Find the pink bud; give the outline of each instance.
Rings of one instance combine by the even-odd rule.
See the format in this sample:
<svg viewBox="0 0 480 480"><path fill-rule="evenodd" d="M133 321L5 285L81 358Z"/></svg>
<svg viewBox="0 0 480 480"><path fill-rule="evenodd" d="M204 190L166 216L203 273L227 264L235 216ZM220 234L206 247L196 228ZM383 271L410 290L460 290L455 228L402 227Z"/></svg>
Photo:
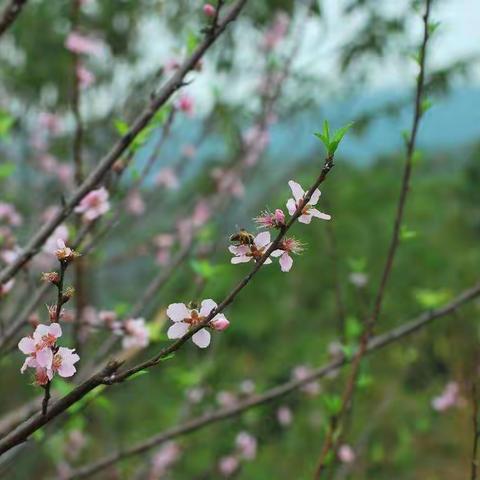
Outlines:
<svg viewBox="0 0 480 480"><path fill-rule="evenodd" d="M222 331L228 328L230 323L224 316L220 315L219 315L217 319L216 319L211 322L211 326L214 330L221 331Z"/></svg>
<svg viewBox="0 0 480 480"><path fill-rule="evenodd" d="M215 16L216 12L216 11L215 7L208 3L203 6L203 11L206 16L211 17Z"/></svg>
<svg viewBox="0 0 480 480"><path fill-rule="evenodd" d="M280 209L276 209L274 214L274 218L277 223L278 224L280 225L285 224L285 217L284 212Z"/></svg>

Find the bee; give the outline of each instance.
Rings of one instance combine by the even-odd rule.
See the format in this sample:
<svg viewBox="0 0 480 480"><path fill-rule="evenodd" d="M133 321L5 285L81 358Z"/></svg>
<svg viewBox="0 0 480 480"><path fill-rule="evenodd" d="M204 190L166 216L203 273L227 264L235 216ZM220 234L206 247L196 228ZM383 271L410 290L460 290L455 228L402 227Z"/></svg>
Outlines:
<svg viewBox="0 0 480 480"><path fill-rule="evenodd" d="M229 237L230 242L231 242L237 245L252 245L254 242L254 236L243 228L242 227L239 231L233 234Z"/></svg>

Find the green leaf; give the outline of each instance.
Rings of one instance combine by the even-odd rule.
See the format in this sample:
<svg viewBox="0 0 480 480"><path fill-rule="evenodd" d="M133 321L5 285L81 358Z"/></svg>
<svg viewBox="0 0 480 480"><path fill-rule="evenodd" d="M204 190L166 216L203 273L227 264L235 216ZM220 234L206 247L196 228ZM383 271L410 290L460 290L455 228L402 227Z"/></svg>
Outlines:
<svg viewBox="0 0 480 480"><path fill-rule="evenodd" d="M0 179L5 179L11 176L14 172L16 168L15 164L11 162L6 162L1 164L0 165Z"/></svg>
<svg viewBox="0 0 480 480"><path fill-rule="evenodd" d="M348 316L346 320L346 326L345 324L346 329L345 332L346 336L349 340L353 340L357 338L358 338L362 331L362 325L358 319L352 316Z"/></svg>
<svg viewBox="0 0 480 480"><path fill-rule="evenodd" d="M149 373L148 370L144 370L146 369L142 370L141 370L131 375L127 380L131 380Z"/></svg>
<svg viewBox="0 0 480 480"><path fill-rule="evenodd" d="M329 415L332 416L336 415L340 412L342 405L342 401L340 396L338 395L333 394L329 395L325 395L323 397L322 396L324 405Z"/></svg>
<svg viewBox="0 0 480 480"><path fill-rule="evenodd" d="M193 31L189 31L187 35L187 55L189 56L193 53L196 48L198 44L199 40L197 36Z"/></svg>
<svg viewBox="0 0 480 480"><path fill-rule="evenodd" d="M0 138L4 138L8 136L10 130L14 124L15 120L13 116L12 116L7 112L3 110L0 110Z"/></svg>
<svg viewBox="0 0 480 480"><path fill-rule="evenodd" d="M426 98L422 100L420 108L421 114L423 115L433 106L433 102L430 99Z"/></svg>
<svg viewBox="0 0 480 480"><path fill-rule="evenodd" d="M115 119L113 123L116 130L122 137L124 135L129 131L129 127L127 123L123 120L119 119Z"/></svg>
<svg viewBox="0 0 480 480"><path fill-rule="evenodd" d="M361 373L357 381L357 386L361 389L367 388L373 385L374 381L373 377L370 375L363 373Z"/></svg>
<svg viewBox="0 0 480 480"><path fill-rule="evenodd" d="M366 270L367 262L365 257L359 257L355 258L349 258L347 261L351 270L354 272L359 273L364 273Z"/></svg>
<svg viewBox="0 0 480 480"><path fill-rule="evenodd" d="M327 120L324 120L323 129L323 133L317 132L314 135L318 137L322 142L327 152L329 152L330 144L329 125Z"/></svg>
<svg viewBox="0 0 480 480"><path fill-rule="evenodd" d="M400 239L404 241L410 240L417 237L417 232L413 230L410 230L406 225L402 225L400 233Z"/></svg>
<svg viewBox="0 0 480 480"><path fill-rule="evenodd" d="M127 303L121 302L123 303L117 303L114 308L115 313L120 317L125 315L129 309L130 307L131 306Z"/></svg>
<svg viewBox="0 0 480 480"><path fill-rule="evenodd" d="M443 289L433 290L435 289L416 289L414 292L414 296L417 301L423 308L428 309L438 308L446 303L451 299L451 294L449 290Z"/></svg>
<svg viewBox="0 0 480 480"><path fill-rule="evenodd" d="M441 22L439 21L433 21L428 23L428 31L429 35L433 35L438 28L441 24Z"/></svg>
<svg viewBox="0 0 480 480"><path fill-rule="evenodd" d="M175 356L175 353L172 353L160 359L160 361L167 361L171 359Z"/></svg>
<svg viewBox="0 0 480 480"><path fill-rule="evenodd" d="M329 155L334 155L340 143L347 132L352 126L354 122L351 122L337 130L334 135L333 139L330 143L330 145L328 151Z"/></svg>

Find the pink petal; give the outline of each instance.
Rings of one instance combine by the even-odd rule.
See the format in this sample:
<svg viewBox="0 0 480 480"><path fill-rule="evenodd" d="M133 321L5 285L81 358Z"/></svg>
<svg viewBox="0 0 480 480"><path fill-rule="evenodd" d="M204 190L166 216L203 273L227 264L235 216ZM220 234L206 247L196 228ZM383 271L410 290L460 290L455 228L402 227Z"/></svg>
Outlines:
<svg viewBox="0 0 480 480"><path fill-rule="evenodd" d="M293 195L296 201L297 201L303 198L305 193L301 186L296 182L292 180L291 179L288 183L291 189Z"/></svg>
<svg viewBox="0 0 480 480"><path fill-rule="evenodd" d="M183 322L178 322L171 325L167 332L167 335L169 339L174 339L183 337L187 332L189 328L188 324Z"/></svg>
<svg viewBox="0 0 480 480"><path fill-rule="evenodd" d="M20 370L22 374L24 373L28 366L29 367L34 368L38 367L38 364L35 358L31 356L30 356L26 358Z"/></svg>
<svg viewBox="0 0 480 480"><path fill-rule="evenodd" d="M280 258L279 263L281 267L282 272L289 272L293 264L293 259L289 256L287 252L284 252L282 256Z"/></svg>
<svg viewBox="0 0 480 480"><path fill-rule="evenodd" d="M267 265L272 263L272 260L269 258L267 258L264 262L264 263L262 264Z"/></svg>
<svg viewBox="0 0 480 480"><path fill-rule="evenodd" d="M29 337L24 337L19 341L18 346L18 348L25 354L30 354L35 352L35 342L33 338Z"/></svg>
<svg viewBox="0 0 480 480"><path fill-rule="evenodd" d="M51 368L53 358L53 354L52 349L48 347L38 351L36 354L36 360L38 364L39 367L47 368Z"/></svg>
<svg viewBox="0 0 480 480"><path fill-rule="evenodd" d="M57 338L61 337L62 335L62 330L60 324L56 323L52 323L49 327L49 333Z"/></svg>
<svg viewBox="0 0 480 480"><path fill-rule="evenodd" d="M252 258L253 257L243 256L239 256L231 258L231 263L234 264L244 263L249 262Z"/></svg>
<svg viewBox="0 0 480 480"><path fill-rule="evenodd" d="M310 224L311 222L312 216L310 214L305 214L301 215L298 219L299 222L305 224ZM308 211L310 212L311 210Z"/></svg>
<svg viewBox="0 0 480 480"><path fill-rule="evenodd" d="M274 250L270 255L271 257L275 257L276 258L281 256L284 252L283 250Z"/></svg>
<svg viewBox="0 0 480 480"><path fill-rule="evenodd" d="M204 317L207 317L213 309L217 307L217 304L211 299L206 299L201 302L200 315Z"/></svg>
<svg viewBox="0 0 480 480"><path fill-rule="evenodd" d="M270 243L271 239L270 232L266 231L260 233L255 237L254 242L257 247L260 248L264 247Z"/></svg>
<svg viewBox="0 0 480 480"><path fill-rule="evenodd" d="M308 210L308 211L310 215L316 217L320 219L326 220L330 220L331 218L331 216L327 214L321 212L314 208L312 208Z"/></svg>
<svg viewBox="0 0 480 480"><path fill-rule="evenodd" d="M290 198L287 202L286 206L288 211L290 215L293 215L295 212L297 208L296 203L294 199Z"/></svg>
<svg viewBox="0 0 480 480"><path fill-rule="evenodd" d="M70 363L63 363L62 361L62 364L58 370L58 374L62 377L66 378L70 377L74 375L76 371L76 369L74 365Z"/></svg>
<svg viewBox="0 0 480 480"><path fill-rule="evenodd" d="M201 329L192 336L192 340L197 346L201 348L205 348L209 346L211 337L210 332L205 329Z"/></svg>
<svg viewBox="0 0 480 480"><path fill-rule="evenodd" d="M308 204L309 205L316 205L320 197L321 193L319 189L315 189Z"/></svg>
<svg viewBox="0 0 480 480"><path fill-rule="evenodd" d="M167 309L166 314L172 321L176 322L180 322L191 317L191 311L187 308L185 304L181 303L174 303L169 305Z"/></svg>

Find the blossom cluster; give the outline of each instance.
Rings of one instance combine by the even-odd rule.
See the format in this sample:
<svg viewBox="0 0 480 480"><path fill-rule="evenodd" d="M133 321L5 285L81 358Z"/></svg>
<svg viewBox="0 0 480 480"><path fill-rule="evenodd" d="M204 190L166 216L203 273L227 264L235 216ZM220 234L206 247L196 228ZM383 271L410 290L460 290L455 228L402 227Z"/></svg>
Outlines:
<svg viewBox="0 0 480 480"><path fill-rule="evenodd" d="M241 236L235 237L236 244L230 246L229 250L234 256L231 260L231 264L245 263L251 260L259 261L270 248L272 243L269 231L264 231L255 236L246 232ZM318 188L314 190L309 200L306 202L306 193L298 183L292 180L288 182L293 196L287 201L286 206L289 214L293 216L299 211L298 221L308 225L314 217L324 220L330 220L330 215L321 212L314 207L318 202L321 194ZM282 272L289 272L293 264L292 254L300 254L304 249L303 243L292 237L284 237L280 241L276 249L270 252L270 257L278 258ZM273 213L267 210L254 219L260 228L285 230L287 226L284 212L280 209L276 209ZM271 259L267 258L263 264L273 263Z"/></svg>
<svg viewBox="0 0 480 480"><path fill-rule="evenodd" d="M221 475L227 478L232 476L239 470L242 461L252 461L255 459L257 452L257 442L256 438L246 431L242 431L237 434L235 441L235 449L232 453L221 458L218 463L218 469Z"/></svg>
<svg viewBox="0 0 480 480"><path fill-rule="evenodd" d="M38 385L46 385L51 381L55 373L63 377L72 377L76 371L74 364L79 361L80 357L76 354L74 349L57 346L57 339L62 336L62 330L59 323L52 323L48 325L41 324L36 327L32 335L22 338L18 344L19 349L27 356L21 369L21 373L24 373L27 368L35 368L35 383Z"/></svg>

